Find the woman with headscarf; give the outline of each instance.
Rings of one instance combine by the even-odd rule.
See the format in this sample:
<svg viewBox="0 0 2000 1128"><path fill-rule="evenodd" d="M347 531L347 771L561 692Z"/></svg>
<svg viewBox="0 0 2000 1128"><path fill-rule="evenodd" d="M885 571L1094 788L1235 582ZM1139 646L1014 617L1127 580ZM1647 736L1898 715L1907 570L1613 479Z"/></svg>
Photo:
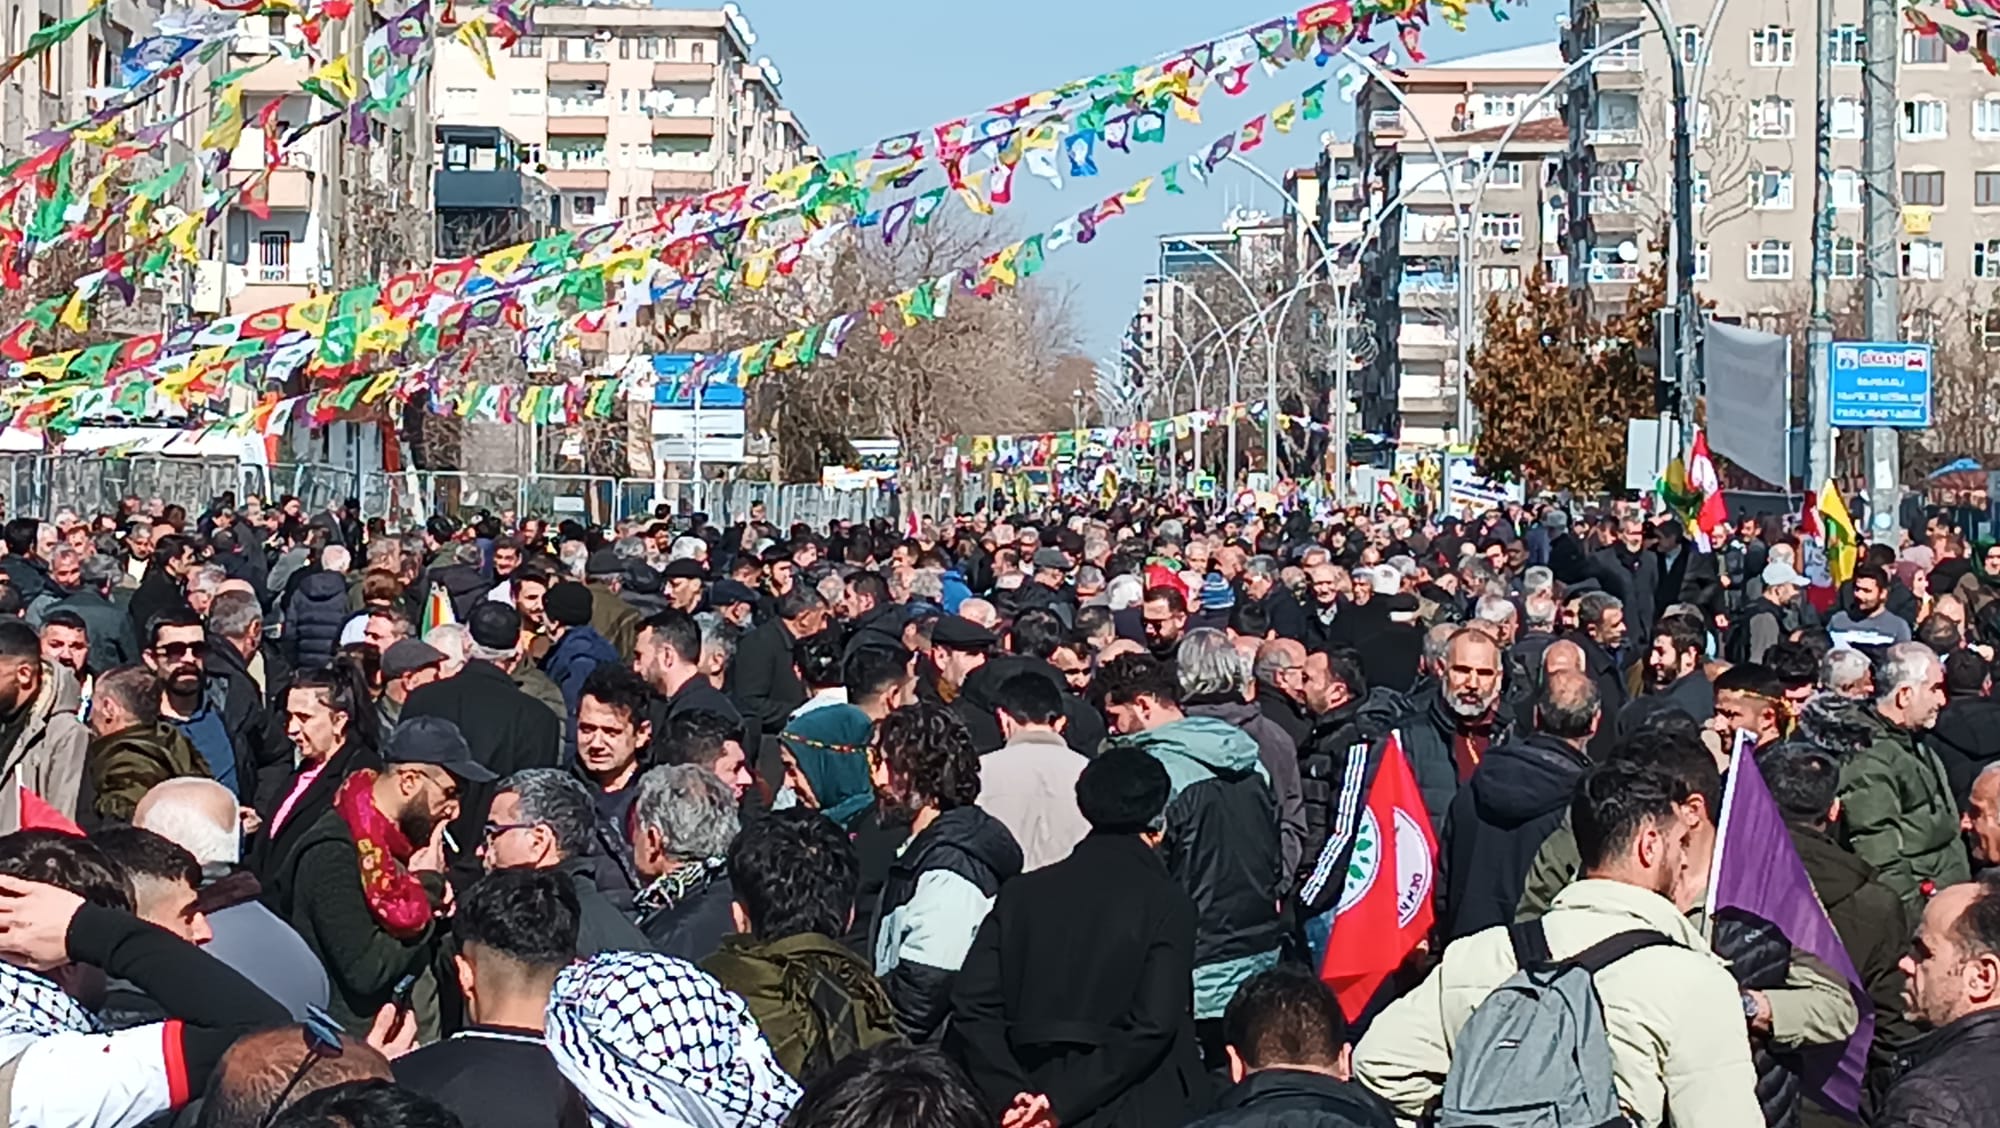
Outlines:
<svg viewBox="0 0 2000 1128"><path fill-rule="evenodd" d="M613 952L568 966L558 975L547 1007L545 1041L562 1073L589 1104L591 1125L611 1128L779 1128L800 1095L799 1085L781 1068L743 1001L693 964L657 953Z"/></svg>

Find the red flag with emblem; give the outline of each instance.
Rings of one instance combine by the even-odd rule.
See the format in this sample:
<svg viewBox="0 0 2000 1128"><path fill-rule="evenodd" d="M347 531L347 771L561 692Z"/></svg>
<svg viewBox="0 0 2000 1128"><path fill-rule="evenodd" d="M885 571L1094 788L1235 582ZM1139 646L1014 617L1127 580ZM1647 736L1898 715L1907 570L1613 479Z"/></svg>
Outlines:
<svg viewBox="0 0 2000 1128"><path fill-rule="evenodd" d="M1388 736L1362 809L1354 822L1346 873L1332 875L1343 882L1319 976L1334 992L1349 1022L1358 1019L1379 990L1429 936L1434 923L1433 891L1438 847L1420 791L1401 746L1399 731Z"/></svg>

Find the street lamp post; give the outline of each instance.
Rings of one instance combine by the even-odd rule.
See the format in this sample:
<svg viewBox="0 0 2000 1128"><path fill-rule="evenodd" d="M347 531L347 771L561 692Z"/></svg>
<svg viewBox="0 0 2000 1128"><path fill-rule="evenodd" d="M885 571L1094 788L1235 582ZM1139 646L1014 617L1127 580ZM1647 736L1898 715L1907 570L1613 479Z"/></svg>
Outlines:
<svg viewBox="0 0 2000 1128"><path fill-rule="evenodd" d="M1642 0L1666 42L1673 102L1672 175L1674 183L1671 234L1672 269L1667 272L1667 301L1675 313L1675 369L1679 393L1679 426L1682 450L1692 447L1695 425L1695 403L1699 385L1698 308L1694 293L1695 251L1693 205L1692 131L1687 64L1678 48L1678 28L1660 0Z"/></svg>

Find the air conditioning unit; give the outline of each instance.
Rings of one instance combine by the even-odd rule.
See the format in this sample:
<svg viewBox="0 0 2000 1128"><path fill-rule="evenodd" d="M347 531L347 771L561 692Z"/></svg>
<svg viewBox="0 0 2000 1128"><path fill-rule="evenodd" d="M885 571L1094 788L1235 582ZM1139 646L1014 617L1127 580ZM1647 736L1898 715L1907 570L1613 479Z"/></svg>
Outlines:
<svg viewBox="0 0 2000 1128"><path fill-rule="evenodd" d="M263 265L258 268L257 277L258 282L270 282L283 283L289 279L289 267L285 265Z"/></svg>

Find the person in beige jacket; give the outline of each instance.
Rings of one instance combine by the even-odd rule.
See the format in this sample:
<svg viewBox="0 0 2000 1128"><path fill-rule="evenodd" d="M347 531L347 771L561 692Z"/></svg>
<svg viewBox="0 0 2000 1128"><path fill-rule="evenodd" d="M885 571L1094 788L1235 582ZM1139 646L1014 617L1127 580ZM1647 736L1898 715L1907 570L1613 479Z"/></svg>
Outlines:
<svg viewBox="0 0 2000 1128"><path fill-rule="evenodd" d="M90 735L78 715L81 703L80 686L68 668L43 660L37 635L24 621L0 620L0 790L0 833L18 829L19 808L10 785L14 779L66 817L75 818Z"/></svg>
<svg viewBox="0 0 2000 1128"><path fill-rule="evenodd" d="M1616 761L1595 767L1582 781L1571 815L1586 876L1561 891L1543 921L1549 948L1561 960L1621 932L1640 929L1660 931L1675 943L1642 949L1609 966L1594 979L1604 1012L1620 1104L1635 1123L1650 1126L1671 1122L1683 1128L1762 1128L1765 1120L1755 1097L1755 1077L1738 989L1726 967L1672 898L1699 886L1686 881L1687 841L1698 816L1684 804L1672 775L1652 764ZM1394 1107L1400 1119L1413 1122L1436 1101L1452 1063L1457 1036L1477 1006L1518 969L1507 931L1498 927L1460 939L1445 950L1441 964L1414 991L1393 1003L1377 1017L1353 1055L1355 1077Z"/></svg>

